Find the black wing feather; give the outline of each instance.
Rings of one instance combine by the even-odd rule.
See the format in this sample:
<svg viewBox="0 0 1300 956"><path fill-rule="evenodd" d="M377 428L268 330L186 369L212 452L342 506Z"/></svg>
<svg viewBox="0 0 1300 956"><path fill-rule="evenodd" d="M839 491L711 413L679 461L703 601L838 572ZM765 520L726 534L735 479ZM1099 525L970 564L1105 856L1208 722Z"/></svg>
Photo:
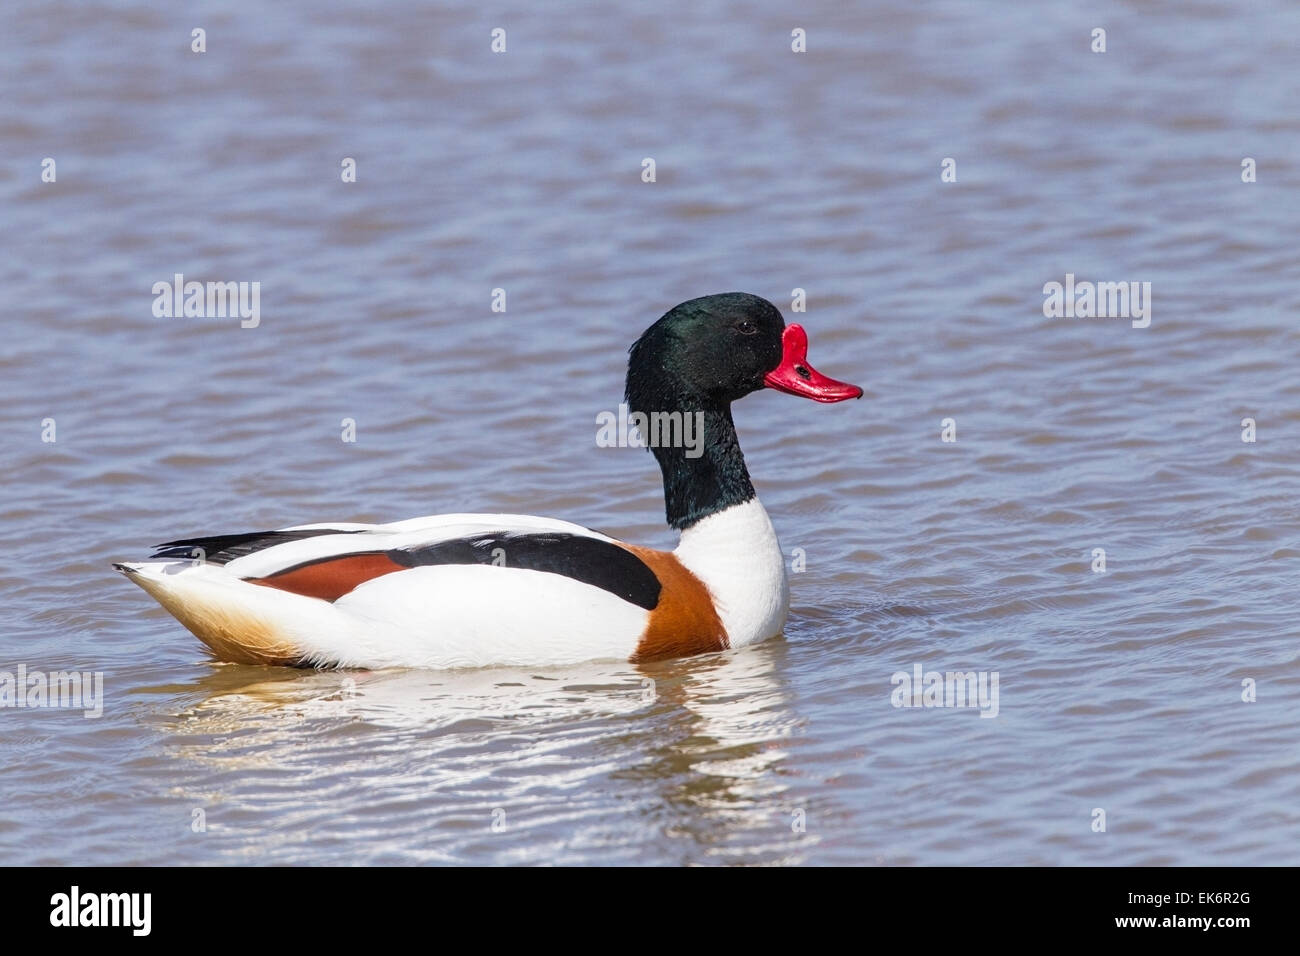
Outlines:
<svg viewBox="0 0 1300 956"><path fill-rule="evenodd" d="M286 531L265 531L239 534L217 535L177 540L156 546L153 558L179 558L186 559L200 557L208 563L223 565L236 559L276 545L321 535L355 533L355 530L321 529Z"/></svg>
<svg viewBox="0 0 1300 956"><path fill-rule="evenodd" d="M522 533L496 532L442 541L409 550L392 550L385 552L390 559L407 567L448 564L490 564L560 574L610 592L649 611L658 605L661 583L651 568L633 553L613 543L570 533Z"/></svg>

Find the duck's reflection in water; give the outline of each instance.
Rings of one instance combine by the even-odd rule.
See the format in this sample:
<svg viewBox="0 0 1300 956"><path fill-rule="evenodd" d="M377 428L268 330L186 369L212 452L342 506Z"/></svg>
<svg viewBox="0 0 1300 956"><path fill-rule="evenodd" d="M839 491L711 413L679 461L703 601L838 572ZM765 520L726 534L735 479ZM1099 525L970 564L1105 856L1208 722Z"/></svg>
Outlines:
<svg viewBox="0 0 1300 956"><path fill-rule="evenodd" d="M548 670L502 668L467 671L298 671L282 668L219 666L187 687L169 688L190 705L167 721L173 752L193 768L193 792L210 804L237 804L248 825L264 814L267 826L282 826L287 810L304 822L327 810L336 824L350 815L372 826L379 806L422 811L424 837L436 845L441 825L449 823L459 836L498 808L507 808L513 826L580 832L585 847L604 835L624 849L639 842L682 846L678 859L756 862L796 861L812 836L799 833L800 810L785 803L787 742L798 726L781 673L785 642L778 640L740 651L654 664L590 663ZM454 841L434 859L491 862L499 858L480 841L467 846Z"/></svg>

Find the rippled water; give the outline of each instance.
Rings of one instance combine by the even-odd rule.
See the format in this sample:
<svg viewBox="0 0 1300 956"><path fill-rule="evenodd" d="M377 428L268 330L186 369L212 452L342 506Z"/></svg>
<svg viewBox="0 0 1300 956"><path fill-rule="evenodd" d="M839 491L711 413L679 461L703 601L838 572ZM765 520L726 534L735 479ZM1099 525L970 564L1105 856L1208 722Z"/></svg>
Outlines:
<svg viewBox="0 0 1300 956"><path fill-rule="evenodd" d="M4 424L0 668L103 670L105 711L0 709L0 857L7 863L1300 863L1300 666L1297 662L1300 468L1297 97L1297 5L1279 1L1107 5L812 4L790 11L674 1L640 12L595 4L387 5L237 4L236 12L131 3L17 4L0 41L6 72L0 122L6 330L0 350ZM208 664L196 640L108 566L177 535L477 509L562 516L644 544L669 546L656 468L644 451L595 448L595 414L617 407L627 344L671 304L701 294L742 288L790 307L792 289L806 289L813 362L870 390L867 401L828 408L765 392L735 409L754 480L793 561L793 613L784 639L739 652L649 666L604 664L540 671L321 673ZM190 279L261 282L261 322L153 317L151 286L180 272ZM1152 320L1044 318L1042 286L1065 277L1152 282ZM998 672L999 713L891 706L891 674L914 668ZM492 28L507 29L507 53L490 53ZM207 53L190 52L191 28L206 29ZM808 53L790 52L793 28L807 30ZM357 183L340 182L343 157L357 160ZM1257 160L1258 182L1241 182L1242 158ZM507 312L490 311L491 289L507 290ZM943 158L957 160L957 182L939 181ZM41 183L42 158L56 159L57 182ZM641 182L643 158L656 159L657 182ZM1109 51L1088 50L1100 25Z"/></svg>

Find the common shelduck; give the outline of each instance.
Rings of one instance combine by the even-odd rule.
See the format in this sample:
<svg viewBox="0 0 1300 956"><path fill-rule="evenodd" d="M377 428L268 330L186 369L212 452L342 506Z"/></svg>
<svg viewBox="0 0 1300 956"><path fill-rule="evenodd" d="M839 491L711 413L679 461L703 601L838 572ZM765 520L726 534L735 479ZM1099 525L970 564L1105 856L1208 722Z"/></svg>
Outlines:
<svg viewBox="0 0 1300 956"><path fill-rule="evenodd" d="M654 660L736 648L775 637L786 622L789 596L783 554L767 513L756 497L733 424L731 403L764 386L824 403L862 397L861 388L826 377L807 364L807 334L765 299L742 292L694 298L668 311L630 347L625 402L633 414L678 413L704 425L702 443L647 439L662 470L667 523L680 531L679 546L671 553L628 544L576 524L547 518L505 514L448 514L386 524L324 523L268 531L189 538L159 545L148 562L115 565L198 637L222 662L347 668L524 666L559 665L602 659Z"/></svg>

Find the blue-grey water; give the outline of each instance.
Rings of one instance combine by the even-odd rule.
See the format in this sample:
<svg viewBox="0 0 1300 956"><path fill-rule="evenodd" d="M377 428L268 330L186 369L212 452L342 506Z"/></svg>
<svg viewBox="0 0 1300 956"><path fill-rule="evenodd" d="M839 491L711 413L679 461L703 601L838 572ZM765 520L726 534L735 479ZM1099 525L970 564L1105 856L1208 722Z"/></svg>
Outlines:
<svg viewBox="0 0 1300 956"><path fill-rule="evenodd" d="M1112 3L661 3L645 8L590 3L178 4L11 3L0 36L0 272L6 312L1 340L0 670L103 672L102 717L71 709L0 707L0 863L80 864L407 863L1300 864L1300 382L1298 6L1290 0ZM595 447L595 415L618 406L627 344L676 301L733 288L766 295L809 330L813 363L870 391L864 402L826 407L767 392L739 403L735 416L758 490L792 559L792 614L783 640L732 653L648 666L604 663L559 669L344 673L213 665L185 630L109 567L176 536L471 510L553 514L649 545L669 546L656 467L643 450ZM969 708L893 707L891 675L916 668L998 674L997 717ZM154 316L153 283L188 280L260 282L260 320ZM1151 282L1150 321L1044 316L1045 283Z"/></svg>

